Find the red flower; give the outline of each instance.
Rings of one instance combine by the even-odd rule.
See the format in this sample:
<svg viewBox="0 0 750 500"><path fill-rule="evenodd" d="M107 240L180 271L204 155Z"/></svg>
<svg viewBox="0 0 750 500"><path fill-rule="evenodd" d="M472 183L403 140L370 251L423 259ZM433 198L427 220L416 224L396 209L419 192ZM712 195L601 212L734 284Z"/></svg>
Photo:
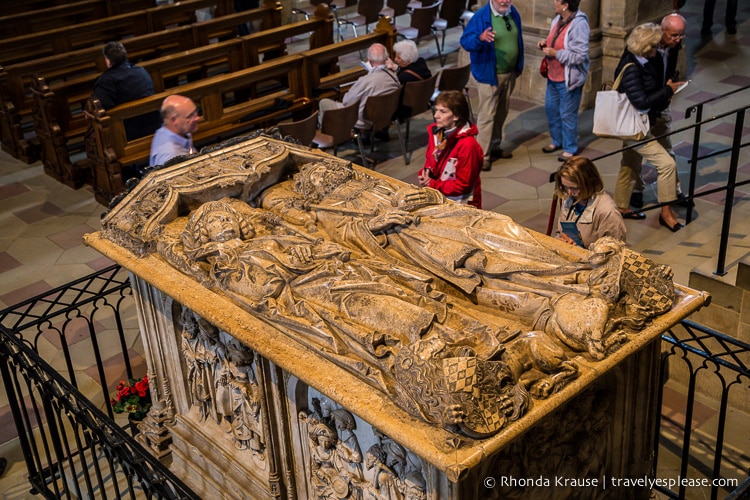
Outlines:
<svg viewBox="0 0 750 500"><path fill-rule="evenodd" d="M114 412L119 413L125 412L137 415L142 419L151 407L151 401L149 389L148 377L145 376L141 379L120 380L115 389L115 392L110 400L110 403Z"/></svg>
<svg viewBox="0 0 750 500"><path fill-rule="evenodd" d="M139 397L145 397L149 389L148 379L145 376L144 379L140 381L135 383L134 390L138 392L137 393Z"/></svg>

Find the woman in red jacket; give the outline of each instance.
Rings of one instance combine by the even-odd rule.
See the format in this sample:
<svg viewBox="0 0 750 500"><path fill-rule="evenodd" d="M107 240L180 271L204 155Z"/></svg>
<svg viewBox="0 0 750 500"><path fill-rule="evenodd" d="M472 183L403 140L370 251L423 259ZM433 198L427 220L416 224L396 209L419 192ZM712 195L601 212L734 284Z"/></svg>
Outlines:
<svg viewBox="0 0 750 500"><path fill-rule="evenodd" d="M448 198L458 203L471 205L481 209L481 183L480 176L484 153L476 139L477 127L469 122L469 106L463 93L459 91L444 91L439 94L435 102L435 124L428 125L429 141L427 146L425 164L418 174L420 186L433 188L441 192Z"/></svg>

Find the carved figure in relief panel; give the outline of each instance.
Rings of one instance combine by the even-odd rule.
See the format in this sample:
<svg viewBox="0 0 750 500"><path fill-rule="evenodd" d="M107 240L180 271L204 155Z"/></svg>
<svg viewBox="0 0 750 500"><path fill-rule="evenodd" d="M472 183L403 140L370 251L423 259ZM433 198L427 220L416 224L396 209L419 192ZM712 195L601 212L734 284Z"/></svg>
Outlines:
<svg viewBox="0 0 750 500"><path fill-rule="evenodd" d="M365 481L362 467L363 459L363 455L357 437L354 432L356 428L356 422L350 412L342 409L334 409L331 415L338 433L339 440L338 457L340 461L339 469L349 478L352 483L361 484Z"/></svg>
<svg viewBox="0 0 750 500"><path fill-rule="evenodd" d="M221 366L217 380L216 396L218 409L223 422L228 422L235 446L239 449L251 449L257 459L264 460L263 451L265 447L260 413L262 402L260 391L253 367L254 361L254 352L229 335L225 335L226 358L220 360Z"/></svg>
<svg viewBox="0 0 750 500"><path fill-rule="evenodd" d="M378 499L384 498L393 499L423 500L426 496L426 483L422 470L422 464L419 458L409 452L405 448L374 427L373 431L378 442L370 447L367 452L366 459L367 469L373 472L372 482L368 484L367 498Z"/></svg>
<svg viewBox="0 0 750 500"><path fill-rule="evenodd" d="M186 361L187 371L186 376L193 405L198 406L200 416L204 420L211 416L216 420L217 416L215 403L216 399L214 378L216 365L218 358L216 354L216 347L218 340L218 329L198 316L188 309L183 309L182 316L182 341L181 348Z"/></svg>
<svg viewBox="0 0 750 500"><path fill-rule="evenodd" d="M366 483L362 468L363 458L356 435L352 432L356 425L352 414L343 409L334 409L328 418L318 419L319 414L301 412L299 417L308 441L310 473L310 482L315 494L315 498L347 498L353 500L363 500Z"/></svg>
<svg viewBox="0 0 750 500"><path fill-rule="evenodd" d="M341 162L323 161L302 165L294 178L265 189L258 202L289 222L316 234L320 234L347 247L384 260L396 260L402 265L429 272L449 283L479 304L488 306L510 318L523 318L526 327L558 336L563 343L576 350L587 352L595 359L601 359L626 338L621 327L626 321L610 322L617 308L640 293L636 287L616 287L616 294L602 294L597 291L601 282L615 280L620 286L621 268L607 264L612 259L622 266L622 247L608 247L603 254L593 250L583 257L549 245L505 216L495 213L477 211L471 207L447 203L441 194L433 190L413 187L400 187L355 171ZM642 307L621 309L619 316L630 315L641 322L670 309L675 297L671 276L647 259L631 251L637 257L639 272L663 283L660 291L637 301Z"/></svg>

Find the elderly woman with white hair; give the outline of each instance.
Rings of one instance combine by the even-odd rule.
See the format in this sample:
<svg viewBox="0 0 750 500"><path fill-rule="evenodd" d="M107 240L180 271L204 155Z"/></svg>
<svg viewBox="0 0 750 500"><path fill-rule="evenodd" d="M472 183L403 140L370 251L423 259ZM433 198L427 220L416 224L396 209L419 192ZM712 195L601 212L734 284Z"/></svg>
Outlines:
<svg viewBox="0 0 750 500"><path fill-rule="evenodd" d="M420 81L430 78L432 74L424 58L420 57L416 43L410 40L404 40L393 44L394 60L389 62L389 68L397 73L400 83L403 85L409 82Z"/></svg>
<svg viewBox="0 0 750 500"><path fill-rule="evenodd" d="M662 39L662 31L659 25L652 23L647 23L635 27L626 41L627 47L615 71L615 76L624 73L618 90L625 93L628 99L635 108L643 112L647 112L651 123L655 122L659 116L668 106L680 82L667 81L665 85L662 69L649 62L656 54ZM657 169L657 196L659 203L663 205L658 219L659 224L674 232L684 227L678 221L670 204L676 200L676 186L677 176L675 160L658 141L651 141L623 153L614 196L615 203L624 218L631 219L645 219L645 213L629 211L629 202L632 191L641 171L641 158L647 160ZM625 139L623 146L631 146L639 140L653 139L654 135L650 132L645 138Z"/></svg>
<svg viewBox="0 0 750 500"><path fill-rule="evenodd" d="M387 64L388 68L396 73L399 81L402 86L402 99L403 97L403 87L406 83L426 80L432 76L432 74L424 58L420 57L416 43L410 40L404 40L393 44L394 60L388 59ZM411 115L411 109L400 103L395 115L396 118L404 118ZM386 141L390 140L388 128L375 132L375 137L381 140Z"/></svg>

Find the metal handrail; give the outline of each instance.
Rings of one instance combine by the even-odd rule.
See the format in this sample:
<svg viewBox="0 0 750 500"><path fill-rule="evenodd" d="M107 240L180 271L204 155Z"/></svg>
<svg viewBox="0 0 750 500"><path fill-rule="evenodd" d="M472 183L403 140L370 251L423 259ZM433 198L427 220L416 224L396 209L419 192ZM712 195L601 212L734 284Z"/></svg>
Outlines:
<svg viewBox="0 0 750 500"><path fill-rule="evenodd" d="M14 333L0 326L0 370L18 433L20 443L33 489L31 493L39 493L48 498L105 498L104 491L113 490L115 497L174 499L200 499L197 495L124 430L100 410Z"/></svg>
<svg viewBox="0 0 750 500"><path fill-rule="evenodd" d="M666 137L689 130L693 130L693 141L691 157L689 161L690 171L687 200L688 204L686 216L686 224L692 223L693 215L693 201L696 197L700 197L725 190L726 194L716 270L714 274L721 276L726 274L725 266L735 189L746 184L750 183L750 179L740 182L736 181L740 149L750 146L750 142L742 142L745 112L750 108L750 104L706 119L702 119L704 105L727 97L733 94L750 89L749 85L711 98L692 106L686 110L686 118L690 117L693 111L696 111L696 122L692 124L646 140L640 141L620 149L603 154L592 159L594 162L623 152ZM695 194L695 188L698 161L722 154L731 151L730 166L726 186ZM735 114L735 121L733 139L731 147L716 151L702 156L698 154L701 141L700 136L702 126ZM642 211L654 210L674 202L656 204L643 208Z"/></svg>

